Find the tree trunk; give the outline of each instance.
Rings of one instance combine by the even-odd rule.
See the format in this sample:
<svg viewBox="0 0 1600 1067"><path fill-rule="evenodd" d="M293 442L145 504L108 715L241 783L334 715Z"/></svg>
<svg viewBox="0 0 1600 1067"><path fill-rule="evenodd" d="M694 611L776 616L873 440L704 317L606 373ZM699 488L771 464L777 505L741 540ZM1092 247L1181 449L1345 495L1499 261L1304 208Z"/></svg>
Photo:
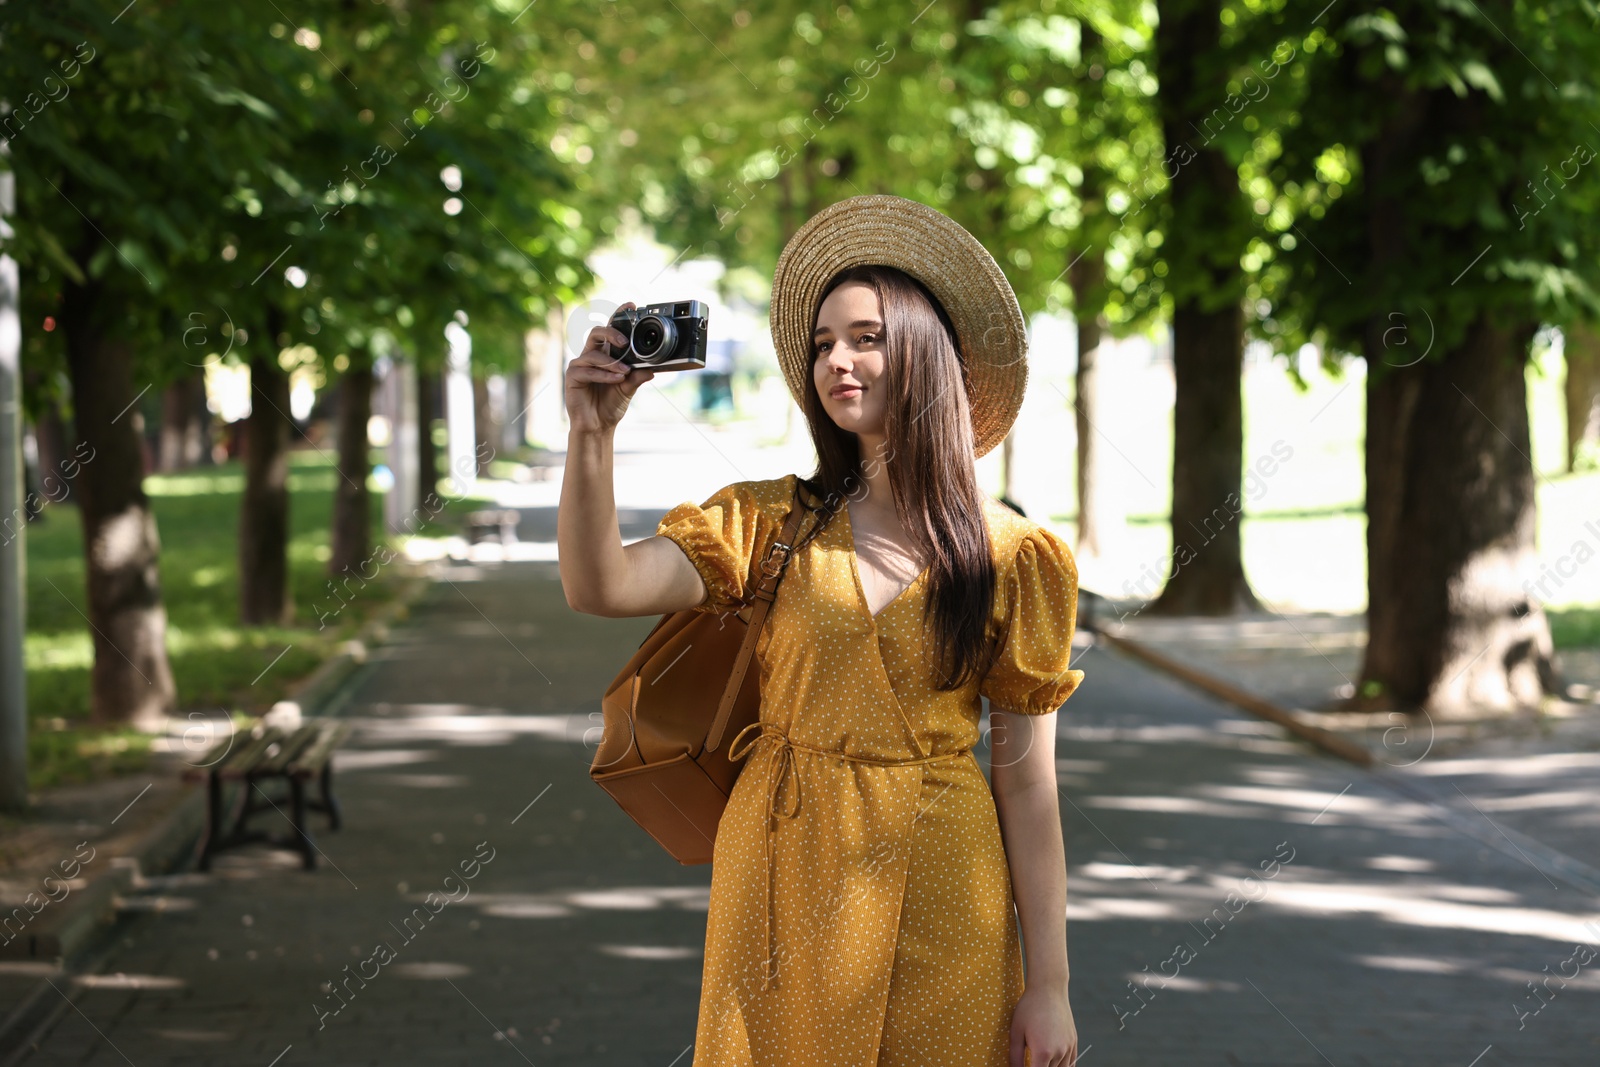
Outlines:
<svg viewBox="0 0 1600 1067"><path fill-rule="evenodd" d="M1014 455L1015 451L1014 444L1015 434L1008 433L1001 443L1000 448L1000 496L1005 500L1014 504Z"/></svg>
<svg viewBox="0 0 1600 1067"><path fill-rule="evenodd" d="M369 354L364 350L354 350L349 355L350 363L340 383L337 413L338 480L335 485L331 538L330 575L338 576L364 567L371 553L370 504L368 487L369 457L368 424L372 414L373 371Z"/></svg>
<svg viewBox="0 0 1600 1067"><path fill-rule="evenodd" d="M65 503L73 499L74 473L82 468L72 463L72 434L61 415L60 405L54 397L46 397L41 400L38 418L35 424L35 436L38 452L38 465L41 494L52 503Z"/></svg>
<svg viewBox="0 0 1600 1067"><path fill-rule="evenodd" d="M501 375L502 389L502 416L498 428L497 451L509 454L511 458L516 458L523 445L523 407L527 402L524 386L524 375L520 367Z"/></svg>
<svg viewBox="0 0 1600 1067"><path fill-rule="evenodd" d="M1556 687L1550 631L1537 597L1554 592L1535 583L1535 477L1531 462L1525 368L1535 323L1506 331L1480 316L1459 346L1441 359L1385 375L1369 389L1368 486L1373 574L1369 590L1369 638L1358 694L1368 704L1449 715L1468 709L1507 709L1535 704L1543 692ZM1547 571L1540 581L1560 583L1560 578Z"/></svg>
<svg viewBox="0 0 1600 1067"><path fill-rule="evenodd" d="M1364 445L1366 536L1368 583L1368 637L1364 657L1363 684L1357 687L1350 706L1371 709L1394 707L1380 680L1399 675L1404 652L1400 639L1408 624L1402 605L1394 600L1392 591L1398 587L1399 548L1403 534L1400 502L1404 495L1404 467L1395 458L1404 455L1422 383L1423 369L1413 366L1398 366L1369 359L1366 386L1365 439Z"/></svg>
<svg viewBox="0 0 1600 1067"><path fill-rule="evenodd" d="M163 390L162 398L161 424L159 429L156 466L159 471L168 472L180 469L182 465L181 457L183 436L189 413L189 406L184 402L185 382L181 379L171 383Z"/></svg>
<svg viewBox="0 0 1600 1067"><path fill-rule="evenodd" d="M1566 472L1573 473L1584 447L1600 445L1600 335L1590 323L1577 323L1566 328L1564 349L1566 370L1564 380L1567 437Z"/></svg>
<svg viewBox="0 0 1600 1067"><path fill-rule="evenodd" d="M204 381L202 373L196 372L172 383L164 390L162 400L162 424L160 429L157 467L163 471L175 471L191 468L201 461L204 442L204 425L198 413L203 410ZM197 393L203 400L196 404Z"/></svg>
<svg viewBox="0 0 1600 1067"><path fill-rule="evenodd" d="M1243 443L1241 375L1242 357L1242 309L1238 304L1213 313L1188 304L1174 310L1174 365L1175 385L1172 526L1173 560L1167 583L1151 610L1158 613L1216 615L1252 610L1259 607L1243 573L1241 536Z"/></svg>
<svg viewBox="0 0 1600 1067"><path fill-rule="evenodd" d="M288 447L291 426L289 413L289 377L279 362L276 339L279 329L271 324L250 362L251 411L244 429L243 457L246 479L240 514L239 546L240 616L245 625L285 625L292 616L288 567L289 516Z"/></svg>
<svg viewBox="0 0 1600 1067"><path fill-rule="evenodd" d="M1373 315L1365 325L1363 348L1367 367L1364 460L1368 595L1368 635L1361 680L1347 706L1371 709L1395 707L1383 679L1404 673L1400 636L1408 621L1392 593L1398 586L1399 549L1406 534L1400 504L1405 492L1404 466L1395 459L1405 453L1424 373L1406 347L1389 345L1393 316ZM1417 128L1427 120L1431 98L1392 80L1395 109L1376 136L1362 151L1362 168L1368 182L1371 207L1366 221L1369 265L1362 283L1370 290L1369 299L1380 297L1387 274L1410 253L1403 240L1405 203L1385 191L1388 177ZM1406 330L1397 336L1410 344Z"/></svg>
<svg viewBox="0 0 1600 1067"><path fill-rule="evenodd" d="M419 365L416 373L417 395L417 432L419 489L416 500L423 501L433 499L438 491L438 455L432 432L436 409L441 391L439 385L440 372L426 370Z"/></svg>
<svg viewBox="0 0 1600 1067"><path fill-rule="evenodd" d="M195 466L211 466L217 464L216 453L217 445L214 416L208 404L204 370L197 373L197 386L191 397L194 404L192 419L194 428Z"/></svg>
<svg viewBox="0 0 1600 1067"><path fill-rule="evenodd" d="M1105 272L1103 256L1097 248L1081 254L1068 273L1073 292L1078 357L1075 375L1074 406L1076 429L1076 489L1078 517L1076 536L1077 553L1096 556L1102 551L1102 520L1097 493L1098 440L1096 436L1098 357L1105 330L1105 318L1098 305L1098 288L1103 284Z"/></svg>
<svg viewBox="0 0 1600 1067"><path fill-rule="evenodd" d="M494 416L487 374L475 374L472 379L474 413L475 475L480 478L488 476L491 459L499 452L495 442L499 425Z"/></svg>
<svg viewBox="0 0 1600 1067"><path fill-rule="evenodd" d="M78 438L74 484L83 530L86 565L87 619L95 651L91 680L91 719L98 723L127 723L146 730L159 729L175 706L176 690L165 647L166 615L160 592L158 527L142 487L143 470L131 352L104 332L98 306L101 294L97 286L65 284L61 313Z"/></svg>
<svg viewBox="0 0 1600 1067"><path fill-rule="evenodd" d="M1176 170L1169 189L1174 222L1169 231L1167 256L1174 265L1173 359L1175 382L1173 493L1171 514L1172 562L1165 587L1150 610L1166 614L1226 614L1258 607L1243 571L1240 532L1243 481L1242 370L1244 277L1238 262L1251 235L1250 213L1240 190L1237 171L1222 152L1205 144L1197 148L1188 141L1198 123L1227 94L1224 83L1203 81L1201 65L1220 47L1220 0L1164 0L1156 37L1163 136Z"/></svg>

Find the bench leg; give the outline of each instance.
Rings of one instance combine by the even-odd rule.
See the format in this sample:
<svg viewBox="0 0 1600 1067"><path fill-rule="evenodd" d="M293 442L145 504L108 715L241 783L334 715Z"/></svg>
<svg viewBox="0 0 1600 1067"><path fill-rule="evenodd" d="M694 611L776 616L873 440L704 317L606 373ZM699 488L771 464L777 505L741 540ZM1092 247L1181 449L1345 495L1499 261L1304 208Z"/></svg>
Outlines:
<svg viewBox="0 0 1600 1067"><path fill-rule="evenodd" d="M210 870L212 857L218 845L222 831L222 785L219 774L212 770L207 772L208 794L208 821L205 840L198 865L199 870L203 872Z"/></svg>
<svg viewBox="0 0 1600 1067"><path fill-rule="evenodd" d="M342 826L342 813L332 789L332 763L331 759L323 765L319 778L319 784L322 803L329 817L330 830L339 830Z"/></svg>
<svg viewBox="0 0 1600 1067"><path fill-rule="evenodd" d="M295 776L290 776L289 781L291 800L291 816L295 834L302 852L304 869L311 870L316 866L315 851L307 823L306 800L306 785L305 780Z"/></svg>

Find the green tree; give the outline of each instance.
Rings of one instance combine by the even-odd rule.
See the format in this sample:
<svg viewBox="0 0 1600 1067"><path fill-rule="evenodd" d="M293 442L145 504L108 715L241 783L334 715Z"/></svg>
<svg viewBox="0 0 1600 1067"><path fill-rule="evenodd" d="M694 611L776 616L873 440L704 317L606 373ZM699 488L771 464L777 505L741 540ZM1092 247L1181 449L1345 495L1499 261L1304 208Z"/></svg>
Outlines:
<svg viewBox="0 0 1600 1067"><path fill-rule="evenodd" d="M165 655L157 533L143 491L137 400L221 350L252 367L253 410L241 531L241 612L249 622L287 617L287 381L280 351L335 324L341 336L317 346L362 374L376 337L437 362L445 323L460 313L472 321L479 359L503 366L520 357L522 333L546 307L581 286L588 233L582 217L562 201L563 168L550 157L539 98L527 88L529 66L550 60L505 13L466 1L401 11L325 3L302 17L329 17L330 40L313 25L278 25L266 36L256 15L228 5L187 4L150 11L78 0L44 12L22 4L0 9L9 84L41 84L22 111L6 117L22 199L13 251L21 264L29 320L54 315L60 330L28 339L30 364L65 368L79 443L92 454L77 478L88 561L89 621L95 635L94 718L157 724L176 699ZM348 433L341 514L366 509L364 434ZM363 558L364 531L352 524L338 538L345 561ZM441 173L448 164L465 176L454 215ZM498 39L510 45L497 71L489 60ZM351 76L364 61L372 70L365 89ZM381 112L395 139L369 129Z"/></svg>
<svg viewBox="0 0 1600 1067"><path fill-rule="evenodd" d="M460 317L470 325L478 368L521 369L524 333L589 279L583 259L593 242L566 168L549 149L554 121L550 97L532 84L531 73L571 61L567 49L492 8L465 1L427 5L398 20L387 9L324 5L313 24L272 26L273 35L304 40L311 33L327 61L316 89L327 105L307 108L292 156L299 179L280 196L269 221L292 247L298 288L278 274L271 282L291 311L289 333L317 350L325 376L339 377L337 490L329 571L336 577L363 566L369 555L366 430L375 355L413 361L423 382L435 378L445 358L444 326ZM426 463L419 500L436 490Z"/></svg>
<svg viewBox="0 0 1600 1067"><path fill-rule="evenodd" d="M900 155L908 141L923 141L927 94L914 92L915 79L926 69L913 52L912 40L940 40L935 11L911 27L901 8L819 9L791 2L752 8L721 2L686 7L681 15L619 2L600 6L604 16L568 33L579 49L594 48L592 89L578 79L571 113L574 144L580 139L595 152L594 179L614 189L619 212L609 226L633 212L664 241L694 254L719 256L730 264L769 271L790 235L812 214L828 204L857 193L897 191L915 172Z"/></svg>
<svg viewBox="0 0 1600 1067"><path fill-rule="evenodd" d="M85 0L73 0L47 9L15 4L0 10L7 84L38 84L6 118L19 188L19 215L12 250L22 269L25 322L54 317L60 328L28 342L27 358L64 367L71 389L72 418L84 458L76 482L86 553L88 623L93 634L92 718L154 726L172 709L175 693L165 650L165 616L159 588L159 536L143 490L138 399L185 369L173 355L184 314L204 299L218 251L211 234L217 205L232 185L236 164L281 143L277 122L297 57L266 56L255 47L256 26L233 7L194 5L193 17L162 18ZM40 61L56 69L48 78L39 74Z"/></svg>
<svg viewBox="0 0 1600 1067"><path fill-rule="evenodd" d="M576 48L592 48L601 88L580 95L579 135L595 154L595 171L617 181L619 203L638 203L641 217L668 243L767 272L792 231L811 213L840 198L866 192L893 192L937 206L959 220L991 247L1028 314L1072 305L1084 336L1079 397L1089 398L1098 334L1142 329L1160 309L1157 209L1165 185L1149 60L1153 30L1141 9L1125 0L1089 6L963 3L822 11L805 5L770 5L757 11L716 3L687 8L684 17L711 41L713 61L696 63L693 79L678 73L697 37L674 36L672 19L609 3L585 29L569 31ZM1093 413L1085 406L1079 451L1088 480Z"/></svg>
<svg viewBox="0 0 1600 1067"><path fill-rule="evenodd" d="M1001 169L1008 192L1000 248L1027 312L1070 308L1076 328L1078 353L1073 401L1076 435L1077 547L1085 553L1098 552L1096 375L1102 339L1145 328L1161 309L1156 212L1143 209L1164 190L1160 131L1154 116L1155 81L1149 67L1153 30L1136 4L1115 0L1091 5L1001 4L967 25L967 32L985 46L968 53L988 75L968 80L972 99L959 116L1005 116L1009 121L958 122L976 144L975 161Z"/></svg>
<svg viewBox="0 0 1600 1067"><path fill-rule="evenodd" d="M1224 42L1224 0L1160 0L1155 52L1160 120L1167 152L1164 163L1168 180L1163 251L1169 269L1166 286L1171 302L1175 404L1173 420L1172 568L1153 611L1190 614L1223 614L1257 606L1243 570L1238 513L1242 505L1243 409L1240 377L1245 333L1244 300L1249 279L1241 262L1256 227L1240 184L1239 167L1250 140L1233 121L1231 101L1242 100L1240 58Z"/></svg>
<svg viewBox="0 0 1600 1067"><path fill-rule="evenodd" d="M1600 56L1592 6L1574 2L1533 4L1509 0L1460 8L1413 2L1378 10L1334 7L1329 13L1329 41L1311 63L1311 92L1318 103L1286 139L1281 175L1315 193L1299 227L1305 239L1283 256L1292 278L1285 306L1325 331L1332 346L1360 353L1367 365L1368 644L1356 698L1365 705L1434 710L1533 703L1553 682L1550 636L1534 576L1535 471L1531 463L1525 371L1539 323L1594 315L1600 255L1592 219L1600 186L1594 179L1597 108L1592 75Z"/></svg>

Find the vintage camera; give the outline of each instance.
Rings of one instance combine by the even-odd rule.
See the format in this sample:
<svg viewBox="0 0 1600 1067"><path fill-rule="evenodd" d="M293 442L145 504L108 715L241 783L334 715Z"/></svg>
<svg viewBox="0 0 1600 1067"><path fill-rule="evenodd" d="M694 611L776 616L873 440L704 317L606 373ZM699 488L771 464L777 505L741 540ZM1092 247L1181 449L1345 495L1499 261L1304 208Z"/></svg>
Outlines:
<svg viewBox="0 0 1600 1067"><path fill-rule="evenodd" d="M611 346L611 355L627 364L650 370L682 370L702 368L706 365L707 333L709 311L705 303L695 300L645 306L615 312L609 325L631 339L626 347Z"/></svg>

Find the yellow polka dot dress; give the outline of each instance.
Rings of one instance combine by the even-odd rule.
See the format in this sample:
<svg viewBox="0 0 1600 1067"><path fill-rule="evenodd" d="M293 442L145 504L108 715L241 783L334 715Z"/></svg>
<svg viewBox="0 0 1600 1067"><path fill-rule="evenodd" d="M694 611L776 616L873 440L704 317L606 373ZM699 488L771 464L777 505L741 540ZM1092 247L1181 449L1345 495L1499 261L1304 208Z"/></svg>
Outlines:
<svg viewBox="0 0 1600 1067"><path fill-rule="evenodd" d="M720 823L715 846L694 1067L1007 1067L1011 1014L1023 987L1020 943L1009 873L990 787L970 749L979 740L980 696L997 708L1030 715L1052 712L1075 690L1084 673L1069 668L1077 595L1077 570L1069 547L1050 531L991 500L985 510L999 583L989 630L1002 649L988 674L955 691L939 692L921 621L927 570L873 617L864 598L846 506L790 563L757 646L762 695L760 720L734 741L748 756ZM776 538L791 503L796 477L733 483L698 505L685 501L664 515L656 530L681 546L708 586L700 611L720 612L742 597L752 561Z"/></svg>

